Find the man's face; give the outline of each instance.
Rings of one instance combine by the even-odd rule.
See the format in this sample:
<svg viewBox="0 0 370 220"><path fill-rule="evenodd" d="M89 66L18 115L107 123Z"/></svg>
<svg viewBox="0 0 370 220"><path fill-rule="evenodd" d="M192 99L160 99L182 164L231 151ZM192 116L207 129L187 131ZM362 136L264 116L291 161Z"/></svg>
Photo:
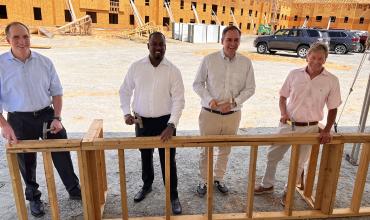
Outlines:
<svg viewBox="0 0 370 220"><path fill-rule="evenodd" d="M150 57L153 59L158 60L162 60L165 54L166 49L166 45L164 37L162 35L156 34L151 37L148 44L148 48L150 53Z"/></svg>
<svg viewBox="0 0 370 220"><path fill-rule="evenodd" d="M323 51L314 51L307 55L306 60L310 69L314 71L321 71L326 61L325 52Z"/></svg>
<svg viewBox="0 0 370 220"><path fill-rule="evenodd" d="M7 37L7 41L11 46L12 52L18 54L28 53L30 49L30 35L26 28L21 25L14 25L10 27L8 36Z"/></svg>
<svg viewBox="0 0 370 220"><path fill-rule="evenodd" d="M223 49L226 54L229 55L234 56L240 44L240 35L238 31L236 30L231 30L226 32L222 40Z"/></svg>

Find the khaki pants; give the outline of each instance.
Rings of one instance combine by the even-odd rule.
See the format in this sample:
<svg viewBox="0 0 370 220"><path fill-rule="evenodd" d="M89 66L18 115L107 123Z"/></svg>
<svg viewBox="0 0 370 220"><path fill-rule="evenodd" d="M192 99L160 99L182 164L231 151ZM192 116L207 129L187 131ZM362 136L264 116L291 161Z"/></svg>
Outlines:
<svg viewBox="0 0 370 220"><path fill-rule="evenodd" d="M287 152L291 145L273 145L269 147L267 155L267 163L264 177L261 184L264 188L268 188L274 185L275 180L275 176L278 163L282 160L286 152ZM296 126L293 132L290 125L280 123L279 128L278 134L301 133L318 133L319 129L318 125L310 126ZM304 169L305 164L309 158L311 150L311 145L299 145L299 157L298 161L297 180L297 184L300 179L300 177Z"/></svg>
<svg viewBox="0 0 370 220"><path fill-rule="evenodd" d="M213 113L207 111L202 108L199 117L199 123L200 133L202 136L209 135L233 135L237 134L241 117L241 111L238 111L232 114L226 115L221 115ZM231 151L231 147L216 147L216 151L214 153L214 157L216 157L216 161L214 171L214 180L222 181L227 168L228 158ZM207 178L207 158L208 160L207 152L207 148L202 147L200 152L199 169L199 176L202 182L205 183Z"/></svg>

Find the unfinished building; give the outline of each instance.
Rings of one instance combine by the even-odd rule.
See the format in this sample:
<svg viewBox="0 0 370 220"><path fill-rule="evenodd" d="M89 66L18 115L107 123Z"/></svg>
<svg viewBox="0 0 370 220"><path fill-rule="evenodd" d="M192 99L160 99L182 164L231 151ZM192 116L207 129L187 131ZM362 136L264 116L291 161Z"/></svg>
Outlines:
<svg viewBox="0 0 370 220"><path fill-rule="evenodd" d="M144 23L151 22L156 25L165 26L170 26L171 20L178 22L191 23L219 24L224 25L235 24L245 33L254 34L260 24L271 24L275 29L301 26L308 17L308 27L325 27L331 18L333 28L340 28L364 30L370 30L370 0L323 0L319 1L313 0L224 0L130 0L60 0L0 0L0 26L16 20L23 22L31 26L62 26L73 20L73 16L80 18L86 15L90 15L93 27L116 29L133 29L139 25L139 18L135 15L132 4L134 4ZM166 3L172 12L172 18L167 8Z"/></svg>

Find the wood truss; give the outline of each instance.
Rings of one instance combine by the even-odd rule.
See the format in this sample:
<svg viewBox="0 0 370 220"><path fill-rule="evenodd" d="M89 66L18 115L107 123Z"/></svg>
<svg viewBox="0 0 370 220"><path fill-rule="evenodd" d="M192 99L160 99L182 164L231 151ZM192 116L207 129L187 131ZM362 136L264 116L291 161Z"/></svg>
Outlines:
<svg viewBox="0 0 370 220"><path fill-rule="evenodd" d="M90 15L85 15L85 16L62 26L53 31L49 31L43 27L39 27L38 32L39 30L39 33L48 37L48 38L52 38L54 35L56 33L64 35L90 35L91 33L91 29L92 21Z"/></svg>
<svg viewBox="0 0 370 220"><path fill-rule="evenodd" d="M370 216L370 207L360 207L366 181L370 159L370 134L338 134L334 136L332 142L326 144L320 148L318 134L312 134L241 136L193 136L175 137L168 142L162 143L158 137L126 138L103 138L103 120L94 120L83 139L31 141L21 141L18 145L6 146L7 159L12 182L13 190L19 220L27 220L27 212L17 158L17 153L26 152L42 152L52 220L60 219L51 155L51 152L60 151L76 151L78 156L78 163L82 194L84 219L93 220L103 219L103 212L107 197L107 179L106 175L105 150L116 150L119 158L119 170L122 217L118 219L131 220L220 220L273 219L289 219L328 218L358 216ZM250 151L248 183L247 189L248 195L246 202L246 208L244 213L213 214L213 197L212 186L207 194L207 209L205 215L191 215L171 216L170 191L170 147L208 147L208 158L213 158L213 145L226 147L237 146L249 146ZM141 149L159 147L165 148L165 190L166 194L165 201L165 216L159 217L146 217L132 218L128 216L128 208L126 188L125 155L125 149ZM257 153L260 145L276 144L292 144L288 181L286 204L284 211L278 212L254 212L254 197L253 192L255 184ZM363 143L361 157L355 180L350 206L346 208L334 208L344 145L346 143ZM299 192L310 206L311 210L294 211L294 193L296 189L296 173L298 166L299 144L309 144L313 146L308 167L308 172L304 190ZM213 159L208 159L208 184L213 185ZM318 166L320 150L322 149L320 162ZM316 177L316 169L320 170Z"/></svg>
<svg viewBox="0 0 370 220"><path fill-rule="evenodd" d="M137 26L135 29L127 31L123 33L123 37L126 38L132 39L139 38L145 38L146 41L147 39L147 38L151 33L156 32L162 30L157 26L152 23L153 22L148 22L141 26Z"/></svg>

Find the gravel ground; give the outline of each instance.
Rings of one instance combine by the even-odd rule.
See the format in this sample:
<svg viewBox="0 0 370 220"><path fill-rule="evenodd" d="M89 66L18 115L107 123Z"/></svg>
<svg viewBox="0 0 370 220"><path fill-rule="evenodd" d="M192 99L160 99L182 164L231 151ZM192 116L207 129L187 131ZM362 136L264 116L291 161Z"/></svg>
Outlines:
<svg viewBox="0 0 370 220"><path fill-rule="evenodd" d="M65 89L63 117L63 122L69 133L69 138L81 138L94 118L104 118L105 137L116 137L133 136L133 128L123 124L119 106L118 89L130 63L148 54L145 45L125 40L95 36L91 37L58 37L50 39L34 37L34 43L51 45L52 49L39 51L48 56L54 61ZM239 134L264 134L273 133L279 117L278 104L278 91L290 69L301 67L303 62L292 53L281 52L274 56L268 55L258 56L252 46L253 37L248 36L244 38L239 50L252 58L256 76L257 89L255 95L244 106ZM192 90L192 82L203 54L219 49L219 44L196 45L169 40L167 47L167 57L181 69L186 92L186 105L179 127L178 135L198 135L197 117L200 109L199 99ZM159 160L157 150L154 157L156 174L152 192L141 203L133 203L133 196L141 186L140 155L138 150L129 150L126 154L126 163L129 216L164 215L164 189L160 172ZM230 189L229 196L224 196L215 191L214 204L216 213L242 212L245 206L249 156L249 149L245 147L234 147L231 155L225 180ZM204 213L206 209L205 199L196 197L198 149L178 149L177 156L179 179L179 194L183 209L183 214L195 214ZM370 63L366 62L355 85L340 122L340 132L355 132L360 115L370 67ZM121 216L117 152L109 150L106 154L108 185L108 195L104 217L116 217ZM343 101L347 95L362 54L331 55L328 60L330 64L329 70L336 74L340 79ZM4 147L0 147L0 212L5 220L17 218L6 160ZM283 209L278 202L287 178L287 170L289 163L289 153L279 165L275 194L255 197L255 211L277 211ZM357 168L351 165L343 159L335 207L348 207L353 188L353 184ZM82 219L82 208L80 202L70 201L58 175L54 175L57 182L57 191L61 213L61 219ZM41 156L39 154L38 169L38 178L43 200L47 201L47 193ZM257 181L261 179L264 171L266 147L261 147L258 154ZM370 206L370 174L368 174L361 206ZM295 200L295 209L302 210L309 208L296 193ZM72 152L73 162L77 165L76 154ZM8 49L0 46L0 54ZM43 219L51 219L47 208L47 214ZM348 145L345 152L350 152L352 146Z"/></svg>

